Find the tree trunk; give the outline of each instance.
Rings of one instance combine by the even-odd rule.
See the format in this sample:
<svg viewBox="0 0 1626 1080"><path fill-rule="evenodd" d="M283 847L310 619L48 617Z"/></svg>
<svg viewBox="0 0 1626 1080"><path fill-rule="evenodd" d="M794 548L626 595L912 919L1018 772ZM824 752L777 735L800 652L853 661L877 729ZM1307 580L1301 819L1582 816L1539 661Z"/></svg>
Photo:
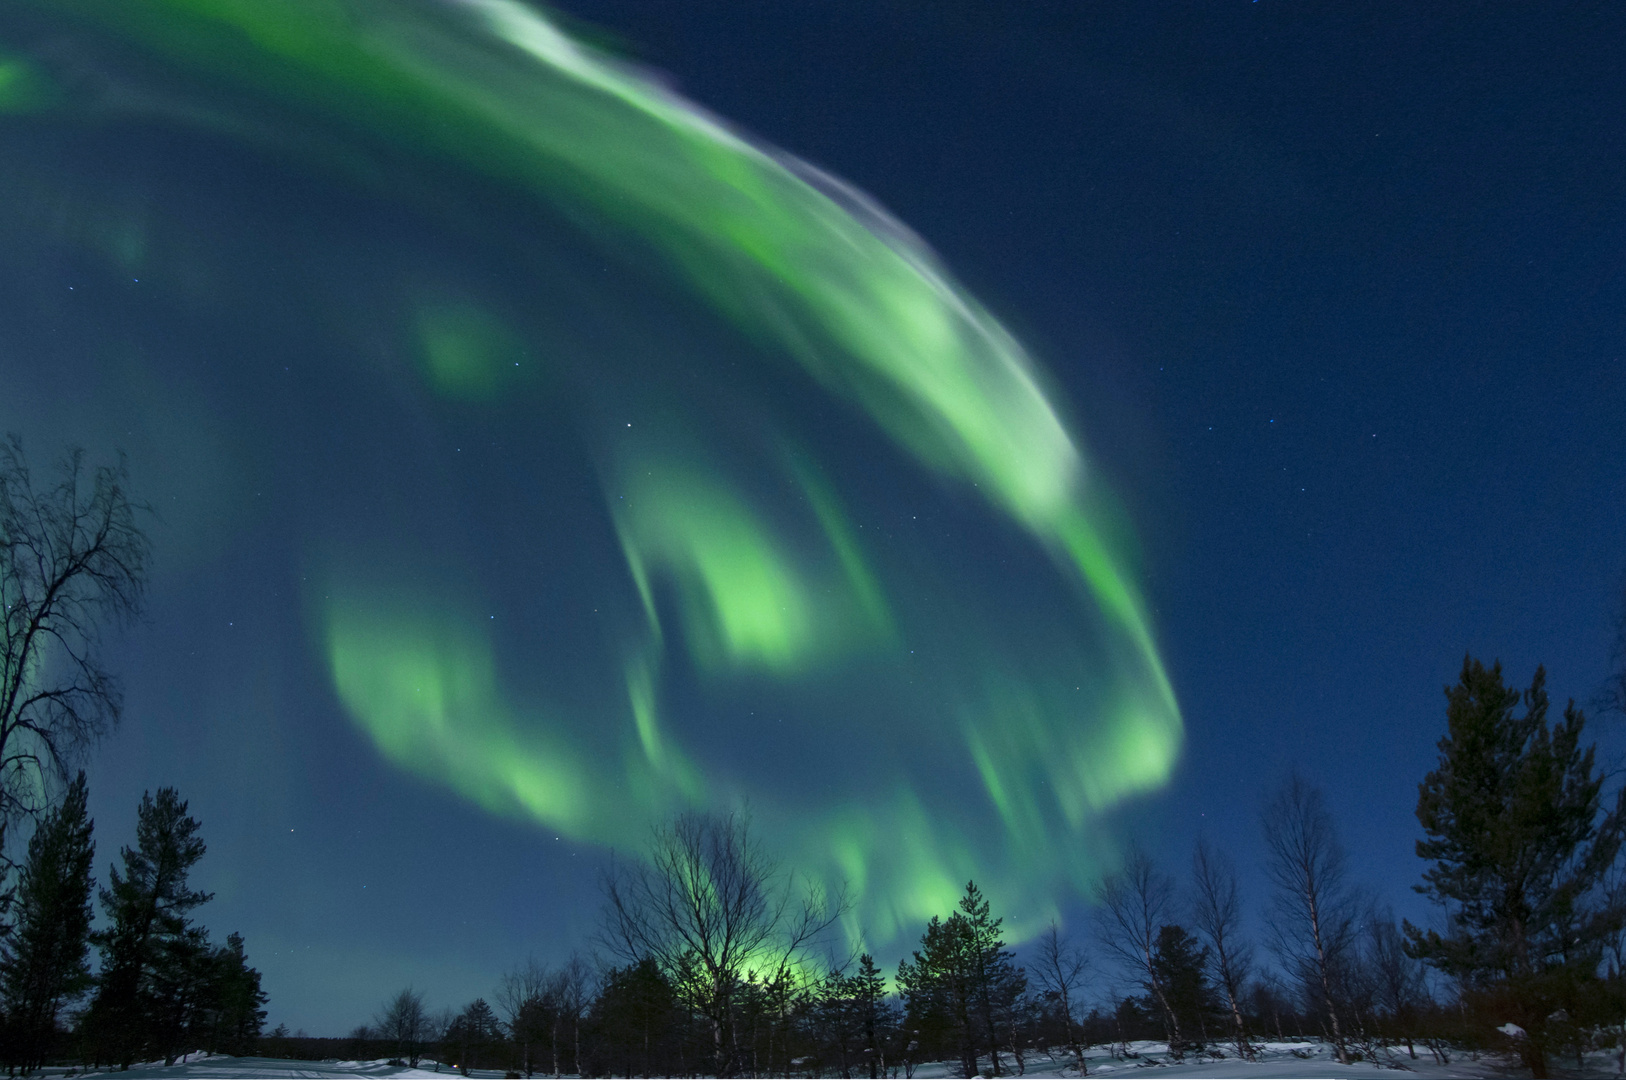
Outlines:
<svg viewBox="0 0 1626 1080"><path fill-rule="evenodd" d="M1070 1003L1065 992L1062 997L1064 1024L1064 1029L1068 1047L1074 1055L1078 1065L1080 1076L1087 1075L1087 1067L1085 1061L1083 1049L1075 1034L1075 1027L1071 1019Z"/></svg>
<svg viewBox="0 0 1626 1080"><path fill-rule="evenodd" d="M1253 1060L1252 1049L1246 1038L1245 1027L1235 995L1229 984L1226 989L1228 1003L1232 1016L1238 1055L1245 1060Z"/></svg>
<svg viewBox="0 0 1626 1080"><path fill-rule="evenodd" d="M1319 904L1315 892L1309 891L1305 896L1317 961L1318 977L1323 991L1328 1018L1330 1022L1332 1038L1339 1062L1346 1066L1350 1064L1333 998L1329 967L1321 932Z"/></svg>

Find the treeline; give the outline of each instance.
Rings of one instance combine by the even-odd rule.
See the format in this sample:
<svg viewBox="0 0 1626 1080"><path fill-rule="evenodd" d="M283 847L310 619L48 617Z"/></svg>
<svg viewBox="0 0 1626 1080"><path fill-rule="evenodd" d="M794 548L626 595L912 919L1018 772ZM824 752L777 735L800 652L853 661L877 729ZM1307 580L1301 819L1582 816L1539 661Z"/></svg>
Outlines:
<svg viewBox="0 0 1626 1080"><path fill-rule="evenodd" d="M0 1057L7 1069L28 1074L51 1062L125 1066L162 1057L168 1064L194 1050L231 1054L253 1053L266 1015L259 972L248 965L242 937L234 933L218 945L192 916L212 895L189 888L188 875L207 850L186 804L171 787L144 795L138 813L136 846L121 848L122 868L110 867L107 886L98 890L92 873L95 850L85 774L80 771L60 802L39 820L8 901L9 923L0 930ZM93 931L92 892L97 894L104 918L103 929ZM100 957L94 975L90 963L93 945Z"/></svg>
<svg viewBox="0 0 1626 1080"><path fill-rule="evenodd" d="M1178 877L1134 849L1096 889L1090 931L1071 938L1055 925L1015 955L982 890L970 882L955 911L930 919L915 950L890 972L868 954L833 959L825 933L849 910L845 899L803 886L766 854L742 815L685 814L657 830L644 860L619 866L605 879L606 909L592 964L580 956L553 970L530 963L504 976L491 999L432 1014L418 991L402 990L348 1040L322 1041L328 1051L524 1074L911 1077L921 1062L954 1060L964 1075L1022 1075L1037 1057L1083 1075L1090 1047L1121 1057L1145 1056L1147 1040L1170 1059L1257 1057L1265 1041L1318 1040L1342 1062L1415 1060L1426 1053L1443 1066L1459 1053L1500 1054L1544 1078L1556 1059L1610 1049L1626 1066L1626 885L1621 858L1626 794L1607 799L1579 708L1550 720L1542 671L1522 690L1470 657L1447 697L1447 728L1436 767L1419 784L1421 881L1415 887L1441 906L1438 928L1401 923L1350 875L1332 814L1315 784L1293 775L1267 799L1259 816L1271 889L1259 911L1265 934L1254 940L1233 863L1203 841Z"/></svg>

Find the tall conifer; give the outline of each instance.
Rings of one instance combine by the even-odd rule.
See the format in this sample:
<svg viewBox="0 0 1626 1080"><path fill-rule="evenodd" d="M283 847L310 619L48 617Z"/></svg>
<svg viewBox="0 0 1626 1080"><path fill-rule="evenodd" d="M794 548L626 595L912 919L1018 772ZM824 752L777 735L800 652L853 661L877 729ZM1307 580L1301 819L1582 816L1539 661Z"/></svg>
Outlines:
<svg viewBox="0 0 1626 1080"><path fill-rule="evenodd" d="M1002 1044L1009 1044L1015 1050L1013 1013L1026 988L1026 974L1015 963L1003 940L1002 929L1003 920L992 916L989 902L972 881L959 904L959 914L967 922L967 959L975 1007L990 1054L992 1076L1002 1075L999 1051Z"/></svg>
<svg viewBox="0 0 1626 1080"><path fill-rule="evenodd" d="M1209 1022L1216 1016L1216 997L1206 974L1210 951L1180 925L1165 925L1160 928L1152 961L1165 991L1168 1006L1176 1015L1188 1046L1202 1046ZM1148 999L1148 1011L1155 1010L1157 1002ZM1170 1048L1182 1052L1188 1047Z"/></svg>
<svg viewBox="0 0 1626 1080"><path fill-rule="evenodd" d="M1499 662L1488 669L1469 656L1456 686L1447 688L1448 733L1439 743L1440 761L1420 785L1416 814L1428 838L1417 843L1417 855L1431 863L1418 890L1445 906L1453 929L1447 936L1406 925L1409 952L1459 981L1483 1022L1508 1032L1533 1077L1546 1077L1548 1055L1556 1046L1565 1017L1599 988L1597 973L1606 936L1619 928L1622 911L1602 891L1604 878L1619 852L1626 823L1626 789L1607 813L1602 798L1602 777L1594 774L1594 747L1581 745L1585 717L1571 702L1557 726L1548 723L1544 670L1538 668L1529 690L1505 687Z"/></svg>
<svg viewBox="0 0 1626 1080"><path fill-rule="evenodd" d="M969 955L971 951L969 929L963 914L956 912L946 920L933 915L921 939L921 949L912 952L913 959L900 963L897 981L907 1009L906 1023L930 1046L947 1037L954 1041L965 1075L977 1075L977 1057L974 986Z"/></svg>
<svg viewBox="0 0 1626 1080"><path fill-rule="evenodd" d="M59 1009L81 995L91 985L88 958L92 911L93 823L87 813L87 783L83 770L70 785L62 803L44 817L31 839L12 910L17 922L0 964L0 993L7 1021L7 1065L29 1072L42 1065L56 1038Z"/></svg>
<svg viewBox="0 0 1626 1080"><path fill-rule="evenodd" d="M865 1045L868 1073L872 1079L887 1075L886 1048L896 1022L892 1009L886 1001L885 979L869 953L860 955L857 972L852 979L852 992Z"/></svg>
<svg viewBox="0 0 1626 1080"><path fill-rule="evenodd" d="M199 1045L213 1052L240 1056L253 1053L263 1029L267 996L261 988L261 973L248 965L243 939L240 934L233 933L228 936L226 945L212 950L206 968L202 1002L193 1033L200 1037Z"/></svg>
<svg viewBox="0 0 1626 1080"><path fill-rule="evenodd" d="M138 817L137 846L120 850L125 871L110 870L110 887L100 890L100 900L111 925L93 936L102 954L102 971L90 1019L100 1058L127 1067L141 1050L152 1047L172 1062L180 1036L187 1034L186 1014L196 1004L197 970L207 950L201 931L191 925L190 912L212 895L187 888L187 874L207 850L196 820L187 815L188 806L171 787L143 795Z"/></svg>
<svg viewBox="0 0 1626 1080"><path fill-rule="evenodd" d="M943 1026L954 1032L965 1075L976 1075L978 1055L984 1046L989 1050L993 1075L1001 1075L999 1047L1011 1041L1015 1009L1026 988L1026 974L1015 964L1002 938L1002 919L992 918L989 903L973 881L969 883L956 911L946 921L934 916L921 940L923 946L899 966L898 985L908 1007L908 1024L925 1032Z"/></svg>

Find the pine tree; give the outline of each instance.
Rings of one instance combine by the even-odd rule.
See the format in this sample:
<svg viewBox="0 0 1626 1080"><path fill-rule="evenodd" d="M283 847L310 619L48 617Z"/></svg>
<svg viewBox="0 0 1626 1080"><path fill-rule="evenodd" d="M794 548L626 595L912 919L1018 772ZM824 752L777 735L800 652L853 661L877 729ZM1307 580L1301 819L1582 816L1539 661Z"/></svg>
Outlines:
<svg viewBox="0 0 1626 1080"><path fill-rule="evenodd" d="M154 1054L171 1063L182 1054L198 1048L197 1040L203 1037L204 1018L213 1008L213 957L205 929L189 926L181 933L165 936L155 942L155 956L145 993L146 1036Z"/></svg>
<svg viewBox="0 0 1626 1080"><path fill-rule="evenodd" d="M102 970L90 1020L100 1059L128 1067L143 1048L156 1048L173 1064L178 1038L187 1033L187 1011L194 1004L202 935L190 922L190 911L211 898L211 894L187 889L187 874L207 850L197 833L200 823L187 815L187 805L172 787L143 795L138 818L136 849L121 849L124 871L110 870L110 887L100 890L100 900L111 925L92 936L102 954Z"/></svg>
<svg viewBox="0 0 1626 1080"><path fill-rule="evenodd" d="M910 1027L926 1032L947 1029L955 1039L966 1075L976 1075L978 1055L984 1046L989 1049L993 1074L1001 1076L1000 1045L1012 1042L1016 1009L1026 989L1026 974L1015 964L1002 939L1002 920L991 917L989 903L972 881L956 910L946 921L933 916L922 939L923 948L899 966L898 984L908 1009Z"/></svg>
<svg viewBox="0 0 1626 1080"><path fill-rule="evenodd" d="M57 1035L57 1017L62 1006L80 996L91 984L88 957L92 912L93 823L87 815L87 783L83 770L70 785L60 806L46 815L32 837L14 901L15 929L0 963L0 991L7 1023L6 1065L29 1072L43 1064Z"/></svg>
<svg viewBox="0 0 1626 1080"><path fill-rule="evenodd" d="M963 915L955 912L947 921L933 915L921 940L922 948L913 952L913 961L901 961L897 981L906 1005L908 1028L919 1033L925 1048L952 1041L959 1055L965 1076L977 1075L977 1052L973 1012L975 1005L969 952L971 947L969 928Z"/></svg>
<svg viewBox="0 0 1626 1080"><path fill-rule="evenodd" d="M984 1038L990 1052L992 1076L1001 1076L1000 1045L1008 1045L1015 1049L1015 1013L1026 989L1026 973L1016 965L1003 940L1001 928L1003 920L991 917L990 904L973 882L969 882L958 911L966 920L968 954L972 991Z"/></svg>
<svg viewBox="0 0 1626 1080"><path fill-rule="evenodd" d="M1594 775L1594 748L1580 744L1586 718L1571 702L1558 726L1548 724L1544 670L1538 668L1529 690L1505 687L1499 662L1488 669L1469 656L1456 686L1447 688L1448 733L1439 743L1440 761L1420 785L1416 815L1429 839L1417 842L1417 855L1432 863L1418 889L1446 907L1453 930L1448 936L1406 925L1409 952L1457 980L1488 1026L1516 1025L1515 1046L1534 1077L1544 1077L1563 1013L1595 991L1604 942L1623 913L1602 894L1603 879L1620 850L1626 819L1626 790L1619 795L1614 812L1604 812L1601 776Z"/></svg>
<svg viewBox="0 0 1626 1080"><path fill-rule="evenodd" d="M268 997L261 988L261 974L247 964L243 938L238 933L229 935L225 946L211 950L202 1003L195 1028L201 1046L211 1052L240 1056L252 1054L260 1038L267 1012L263 1007Z"/></svg>

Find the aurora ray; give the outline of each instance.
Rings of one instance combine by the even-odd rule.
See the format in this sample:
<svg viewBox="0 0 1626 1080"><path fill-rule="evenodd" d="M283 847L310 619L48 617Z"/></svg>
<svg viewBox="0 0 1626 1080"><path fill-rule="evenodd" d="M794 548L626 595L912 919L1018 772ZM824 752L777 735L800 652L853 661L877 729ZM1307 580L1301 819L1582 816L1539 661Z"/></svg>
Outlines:
<svg viewBox="0 0 1626 1080"><path fill-rule="evenodd" d="M280 522L306 582L297 603L339 703L388 759L487 808L600 844L636 844L651 817L681 806L748 803L805 872L859 891L852 929L879 941L946 907L971 875L1022 922L1043 917L1061 891L1093 880L1107 811L1166 780L1181 744L1181 720L1127 556L1126 531L1037 364L907 228L843 182L735 130L640 71L573 39L544 14L512 1L29 0L0 22L0 119L8 153L7 258L66 242L100 265L138 276L162 303L136 349L117 339L89 342L100 363L195 387L209 413L262 440L256 453L303 509ZM208 359L234 334L254 337L237 363L292 356L319 370L292 399L232 399L209 380ZM362 414L396 434L375 462L336 470L284 421L294 409L315 432ZM367 209L353 223L308 213L294 193L316 191ZM86 141L125 156L119 176L89 175L76 153ZM447 461L468 443L502 467L477 473ZM249 284L243 256L285 285L273 294ZM47 41L73 39L73 69Z"/></svg>

